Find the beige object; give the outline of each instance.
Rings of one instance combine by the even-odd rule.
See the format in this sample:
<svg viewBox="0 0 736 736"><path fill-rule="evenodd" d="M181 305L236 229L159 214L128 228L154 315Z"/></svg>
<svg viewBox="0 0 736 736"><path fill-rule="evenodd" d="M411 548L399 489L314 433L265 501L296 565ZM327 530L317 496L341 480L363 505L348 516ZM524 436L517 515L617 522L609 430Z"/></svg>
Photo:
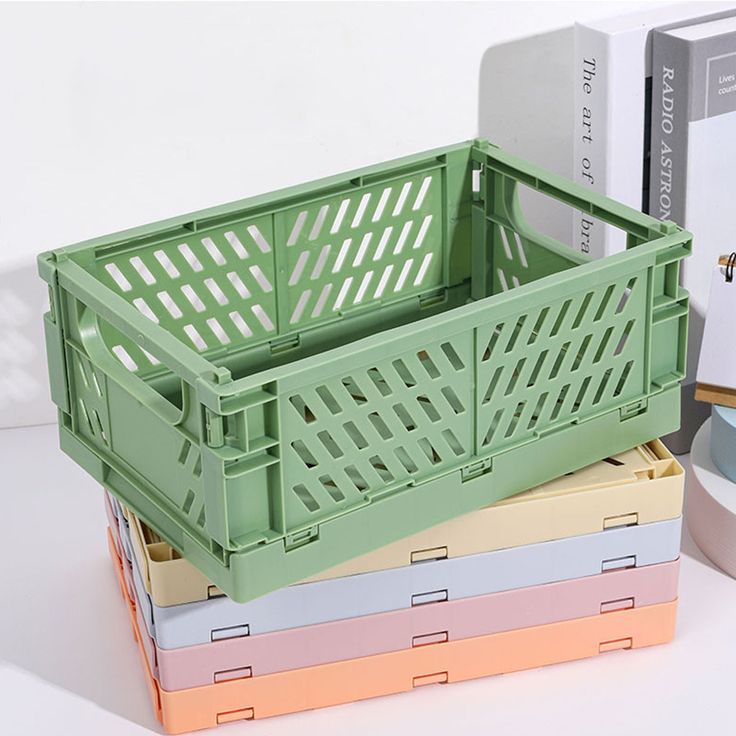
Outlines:
<svg viewBox="0 0 736 736"><path fill-rule="evenodd" d="M660 441L656 440L569 474L525 492L415 534L343 563L303 582L345 576L417 563L426 560L467 555L592 533L623 525L643 524L675 518L682 514L684 479L684 470ZM146 588L157 606L166 606L206 599L223 594L196 569L129 512L130 529L134 549Z"/></svg>

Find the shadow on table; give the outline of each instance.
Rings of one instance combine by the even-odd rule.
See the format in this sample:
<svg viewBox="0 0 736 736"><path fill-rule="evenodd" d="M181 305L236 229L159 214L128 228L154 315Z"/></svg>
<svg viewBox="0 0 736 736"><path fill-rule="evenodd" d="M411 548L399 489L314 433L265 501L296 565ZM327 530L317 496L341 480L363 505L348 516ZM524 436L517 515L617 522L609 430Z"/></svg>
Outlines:
<svg viewBox="0 0 736 736"><path fill-rule="evenodd" d="M102 494L98 484L59 451L56 425L0 431L0 465L3 469L4 520L0 542L0 588L3 592L3 604L0 613L0 659L144 727L158 730L128 618L107 551Z"/></svg>

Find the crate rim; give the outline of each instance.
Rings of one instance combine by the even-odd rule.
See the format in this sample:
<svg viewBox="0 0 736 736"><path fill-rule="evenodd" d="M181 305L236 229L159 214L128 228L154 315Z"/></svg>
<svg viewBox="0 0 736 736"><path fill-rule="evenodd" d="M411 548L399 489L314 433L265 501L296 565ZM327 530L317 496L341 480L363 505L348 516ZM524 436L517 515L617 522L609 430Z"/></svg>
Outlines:
<svg viewBox="0 0 736 736"><path fill-rule="evenodd" d="M690 247L692 233L668 221L660 221L544 170L504 151L484 139L471 140L395 159L389 173L378 164L309 182L110 234L39 254L37 262L40 276L49 283L58 281L84 303L97 302L94 308L119 329L134 328L136 341L160 360L167 369L200 388L201 400L209 409L223 413L220 401L266 384L287 379L293 374L370 350L378 343L394 342L427 331L427 320L447 326L456 323L459 331L477 313L485 310L488 298L499 308L515 299L520 289L527 296L548 289L552 282L559 287L576 280L584 273L593 274L604 269L609 276L614 265L623 270L630 262L651 260L654 264L658 254L677 246ZM508 166L526 173L515 178L518 183L539 188L540 182L545 182L543 193L570 205L569 196L577 197L589 204L586 210L600 214L612 212L632 225L644 228L651 240L637 247L596 260L588 261L513 289L487 296L443 313L423 318L275 367L266 367L255 373L234 379L229 369L221 367L143 315L118 294L101 282L69 256L90 249L124 246L133 239L156 234L171 228L182 227L184 235L197 231L184 227L199 219L247 216L246 210L268 204L273 209L275 199L284 207L292 206L288 199L311 193L320 194L327 188L379 173L382 180L408 166L440 161L445 154L466 149L482 153L484 162L490 161L499 165L490 167L506 176ZM116 380L123 383L146 383L143 379L111 360ZM579 253L570 246L571 255L580 257ZM166 360L161 360L160 354L168 354ZM156 349L163 344L163 353Z"/></svg>

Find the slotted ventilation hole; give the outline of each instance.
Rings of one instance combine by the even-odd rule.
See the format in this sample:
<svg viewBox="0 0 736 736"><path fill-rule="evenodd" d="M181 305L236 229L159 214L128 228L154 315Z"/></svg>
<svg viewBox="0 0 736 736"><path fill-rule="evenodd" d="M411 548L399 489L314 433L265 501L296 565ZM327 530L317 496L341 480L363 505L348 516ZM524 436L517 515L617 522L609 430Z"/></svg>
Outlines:
<svg viewBox="0 0 736 736"><path fill-rule="evenodd" d="M154 256L170 278L178 278L180 274L179 270L163 250L158 250L154 252Z"/></svg>
<svg viewBox="0 0 736 736"><path fill-rule="evenodd" d="M351 376L347 376L340 381L347 392L355 402L357 405L365 404L367 400L363 391L362 390Z"/></svg>
<svg viewBox="0 0 736 736"><path fill-rule="evenodd" d="M440 421L441 415L430 399L425 393L416 397L417 402L432 423Z"/></svg>
<svg viewBox="0 0 736 736"><path fill-rule="evenodd" d="M156 279L145 264L140 257L136 256L131 258L130 259L130 263L144 282L148 285L156 284Z"/></svg>
<svg viewBox="0 0 736 736"><path fill-rule="evenodd" d="M310 275L310 279L314 280L320 277L323 270L331 249L331 245L327 244L322 248Z"/></svg>
<svg viewBox="0 0 736 736"><path fill-rule="evenodd" d="M365 491L369 487L367 482L354 465L349 465L345 467L345 472L351 483L355 486L358 491Z"/></svg>
<svg viewBox="0 0 736 736"><path fill-rule="evenodd" d="M615 311L616 315L617 314L621 313L624 309L629 300L637 279L634 277L629 280L624 290Z"/></svg>
<svg viewBox="0 0 736 736"><path fill-rule="evenodd" d="M387 226L384 230L375 250L373 257L373 261L377 261L381 259L393 231L393 226Z"/></svg>
<svg viewBox="0 0 736 736"><path fill-rule="evenodd" d="M413 245L413 249L419 249L423 243L432 220L432 215L427 215L423 220Z"/></svg>
<svg viewBox="0 0 736 736"><path fill-rule="evenodd" d="M374 272L369 270L364 276L359 287L353 302L355 304L361 303L365 295L365 293L372 279Z"/></svg>
<svg viewBox="0 0 736 736"><path fill-rule="evenodd" d="M333 311L336 311L340 309L349 291L353 281L353 277L351 276L345 279L335 301L333 308Z"/></svg>
<svg viewBox="0 0 736 736"><path fill-rule="evenodd" d="M397 255L401 253L411 230L413 226L413 220L408 220L410 221L405 222L401 230L395 246L393 250L393 254Z"/></svg>
<svg viewBox="0 0 736 736"><path fill-rule="evenodd" d="M417 465L404 447L398 447L394 449L394 454L406 471L407 473L412 474L416 473L418 469Z"/></svg>
<svg viewBox="0 0 736 736"><path fill-rule="evenodd" d="M494 414L488 430L484 439L484 445L487 446L491 444L493 440L495 434L501 422L503 416L504 410L499 408Z"/></svg>
<svg viewBox="0 0 736 736"><path fill-rule="evenodd" d="M371 423L378 434L383 440L389 440L393 438L393 435L384 421L377 412L373 412L368 415L368 419Z"/></svg>
<svg viewBox="0 0 736 736"><path fill-rule="evenodd" d="M260 304L255 304L251 306L251 311L264 328L268 331L273 331L275 327L265 310Z"/></svg>
<svg viewBox="0 0 736 736"><path fill-rule="evenodd" d="M410 432L416 429L417 425L403 404L395 404L392 408L406 430Z"/></svg>
<svg viewBox="0 0 736 736"><path fill-rule="evenodd" d="M403 186L401 190L393 211L393 217L400 215L412 185L412 181L407 181Z"/></svg>
<svg viewBox="0 0 736 736"><path fill-rule="evenodd" d="M206 322L211 331L222 345L230 344L231 340L222 326L215 317L206 319Z"/></svg>
<svg viewBox="0 0 736 736"><path fill-rule="evenodd" d="M334 415L341 413L342 409L332 393L326 386L318 386L315 391L330 412Z"/></svg>
<svg viewBox="0 0 736 736"><path fill-rule="evenodd" d="M445 342L439 346L447 358L450 364L455 371L462 371L465 367L459 355L451 343Z"/></svg>
<svg viewBox="0 0 736 736"><path fill-rule="evenodd" d="M371 196L370 193L365 193L361 198L352 223L352 228L357 228L360 224L364 215L366 209Z"/></svg>
<svg viewBox="0 0 736 736"><path fill-rule="evenodd" d="M186 324L183 329L193 344L197 349L201 351L207 349L207 344L204 340L199 332L194 325L190 324Z"/></svg>
<svg viewBox="0 0 736 736"><path fill-rule="evenodd" d="M205 305L197 293L196 293L191 285L186 284L181 287L181 290L184 295L197 312L203 312L205 309Z"/></svg>
<svg viewBox="0 0 736 736"><path fill-rule="evenodd" d="M513 256L505 229L503 226L499 225L498 228L500 234L503 247L505 255L508 260L513 260Z"/></svg>
<svg viewBox="0 0 736 736"><path fill-rule="evenodd" d="M295 409L303 421L308 424L316 421L316 417L299 393L289 397L289 401Z"/></svg>
<svg viewBox="0 0 736 736"><path fill-rule="evenodd" d="M252 337L252 331L242 316L239 312L233 311L228 314L228 316L232 322L239 331L243 337Z"/></svg>
<svg viewBox="0 0 736 736"><path fill-rule="evenodd" d="M344 199L341 203L336 214L336 216L330 229L330 234L334 234L338 232L342 224L345 214L350 203L350 199Z"/></svg>
<svg viewBox="0 0 736 736"><path fill-rule="evenodd" d="M295 221L294 225L287 241L287 246L293 246L296 242L298 238L305 221L307 217L307 211L301 211L298 215Z"/></svg>
<svg viewBox="0 0 736 736"><path fill-rule="evenodd" d="M420 209L423 203L430 186L432 182L432 176L426 176L423 180L416 198L412 209L416 211Z"/></svg>
<svg viewBox="0 0 736 736"><path fill-rule="evenodd" d="M368 231L362 238L358 249L355 257L352 264L354 268L359 267L362 263L364 257L370 243L372 237L372 233Z"/></svg>
<svg viewBox="0 0 736 736"><path fill-rule="evenodd" d="M186 496L182 505L182 511L188 515L192 506L195 496L194 492L190 488L187 492Z"/></svg>
<svg viewBox="0 0 736 736"><path fill-rule="evenodd" d="M122 345L117 345L112 348L112 351L127 370L134 372L138 370L138 365Z"/></svg>
<svg viewBox="0 0 736 736"><path fill-rule="evenodd" d="M318 463L306 445L303 440L296 440L291 443L291 445L295 452L305 465L308 468L316 467Z"/></svg>
<svg viewBox="0 0 736 736"><path fill-rule="evenodd" d="M392 191L392 187L386 187L382 192L373 215L372 218L372 222L376 222L381 219L387 202L389 198Z"/></svg>
<svg viewBox="0 0 736 736"><path fill-rule="evenodd" d="M312 241L316 240L319 236L330 206L326 204L319 209L316 217L309 235L309 240Z"/></svg>
<svg viewBox="0 0 736 736"><path fill-rule="evenodd" d="M131 290L132 286L128 280L117 265L113 263L110 263L105 266L105 270L109 273L117 285L122 291L127 292Z"/></svg>
<svg viewBox="0 0 736 736"><path fill-rule="evenodd" d="M405 363L402 359L397 359L392 362L392 365L398 375L404 383L407 388L413 388L416 384L416 380L409 370Z"/></svg>
<svg viewBox="0 0 736 736"><path fill-rule="evenodd" d="M431 464L435 465L440 463L443 460L428 438L420 438L417 442L418 445L427 457Z"/></svg>
<svg viewBox="0 0 736 736"><path fill-rule="evenodd" d="M614 397L618 397L623 391L634 364L633 360L626 363L620 377L613 395Z"/></svg>
<svg viewBox="0 0 736 736"><path fill-rule="evenodd" d="M514 236L519 256L519 259L521 263L523 268L528 268L528 263L525 250L521 238L518 233L514 232Z"/></svg>
<svg viewBox="0 0 736 736"><path fill-rule="evenodd" d="M350 248L352 242L352 238L346 238L343 242L339 251L336 259L332 269L332 273L334 274L338 273L341 269Z"/></svg>
<svg viewBox="0 0 736 736"><path fill-rule="evenodd" d="M382 482L387 483L394 481L396 479L386 465L383 459L377 455L375 455L368 459L370 464Z"/></svg>
<svg viewBox="0 0 736 736"><path fill-rule="evenodd" d="M241 298L245 299L251 296L250 292L247 288L238 274L234 272L227 273L227 277L235 289L238 294Z"/></svg>
<svg viewBox="0 0 736 736"><path fill-rule="evenodd" d="M309 512L316 512L320 507L317 501L303 484L297 484L292 488L295 494Z"/></svg>
<svg viewBox="0 0 736 736"><path fill-rule="evenodd" d="M186 261L193 271L198 272L203 271L203 266L191 249L187 243L183 243L178 246L178 249Z"/></svg>
<svg viewBox="0 0 736 736"><path fill-rule="evenodd" d="M451 387L447 386L441 389L441 392L452 410L457 415L462 414L465 410L463 405L456 393Z"/></svg>
<svg viewBox="0 0 736 736"><path fill-rule="evenodd" d="M441 432L443 438L454 454L459 457L464 453L464 449L458 439L450 429L446 429Z"/></svg>
<svg viewBox="0 0 736 736"><path fill-rule="evenodd" d="M368 446L368 442L366 439L357 427L351 420L343 424L346 433L358 450L364 449Z"/></svg>
<svg viewBox="0 0 736 736"><path fill-rule="evenodd" d="M414 260L415 259L411 258L406 260L403 266L394 288L394 292L398 292L402 290L404 286L406 280L413 264Z"/></svg>
<svg viewBox="0 0 736 736"><path fill-rule="evenodd" d="M614 351L614 356L617 356L623 352L625 346L629 336L633 328L635 322L633 319L628 321L624 329L617 345Z"/></svg>
<svg viewBox="0 0 736 736"><path fill-rule="evenodd" d="M423 281L429 266L433 258L433 253L427 253L422 260L420 267L416 276L413 283L414 286L419 286Z"/></svg>
<svg viewBox="0 0 736 736"><path fill-rule="evenodd" d="M381 297L385 290L386 286L394 267L393 264L389 264L384 270L377 286L377 287L373 297L377 299Z"/></svg>
<svg viewBox="0 0 736 736"><path fill-rule="evenodd" d="M271 247L269 243L256 225L249 225L247 231L263 254L271 252Z"/></svg>
<svg viewBox="0 0 736 736"><path fill-rule="evenodd" d="M319 480L325 490L336 503L339 503L345 500L345 496L332 478L328 475L321 475Z"/></svg>
<svg viewBox="0 0 736 736"><path fill-rule="evenodd" d="M383 376L377 368L373 367L367 371L367 374L376 388L382 396L389 396L392 392L390 387Z"/></svg>
<svg viewBox="0 0 736 736"><path fill-rule="evenodd" d="M135 299L134 298L133 303L140 312L146 317L153 322L158 324L159 320L146 301L143 298L139 297Z"/></svg>
<svg viewBox="0 0 736 736"><path fill-rule="evenodd" d="M266 275L259 266L255 265L249 267L249 270L254 279L255 279L264 292L270 292L273 288Z"/></svg>
<svg viewBox="0 0 736 736"><path fill-rule="evenodd" d="M323 287L312 311L311 316L313 318L319 317L323 311L332 289L332 284L327 282Z"/></svg>
<svg viewBox="0 0 736 736"><path fill-rule="evenodd" d="M290 319L290 324L296 324L300 319L308 301L311 295L311 289L306 289L301 294L295 306Z"/></svg>
<svg viewBox="0 0 736 736"><path fill-rule="evenodd" d="M305 250L300 253L295 264L288 281L288 286L293 286L297 284L301 276L309 256L309 252Z"/></svg>
<svg viewBox="0 0 736 736"><path fill-rule="evenodd" d="M216 281L212 278L206 278L204 284L220 306L228 305L228 299Z"/></svg>
<svg viewBox="0 0 736 736"><path fill-rule="evenodd" d="M216 265L221 266L225 264L226 262L225 258L220 250L214 242L211 237L204 237L201 241L210 256Z"/></svg>
<svg viewBox="0 0 736 736"><path fill-rule="evenodd" d="M183 315L181 310L171 296L167 291L162 291L157 294L159 300L171 316L175 319L180 319Z"/></svg>
<svg viewBox="0 0 736 736"><path fill-rule="evenodd" d="M228 231L224 233L224 237L235 253L241 260L249 257L247 250L238 237L233 231Z"/></svg>
<svg viewBox="0 0 736 736"><path fill-rule="evenodd" d="M435 363L426 350L420 350L417 354L417 358L429 377L432 379L438 378L441 374Z"/></svg>
<svg viewBox="0 0 736 736"><path fill-rule="evenodd" d="M322 430L317 435L318 438L323 445L334 459L338 459L344 455L343 451L330 433L326 430Z"/></svg>

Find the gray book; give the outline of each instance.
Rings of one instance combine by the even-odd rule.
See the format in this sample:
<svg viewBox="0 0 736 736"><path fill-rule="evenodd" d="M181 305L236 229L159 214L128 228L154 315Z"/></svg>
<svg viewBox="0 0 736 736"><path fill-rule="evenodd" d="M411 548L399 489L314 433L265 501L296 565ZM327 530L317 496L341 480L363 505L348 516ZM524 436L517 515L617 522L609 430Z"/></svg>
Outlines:
<svg viewBox="0 0 736 736"><path fill-rule="evenodd" d="M662 219L673 220L694 233L694 255L683 263L682 283L690 293L690 332L686 378L684 386L681 429L667 444L676 452L688 452L696 430L709 415L709 407L694 400L694 383L708 301L712 265L721 253L734 250L733 214L736 209L736 39L736 18L731 17L654 33L652 41L652 68L653 74L651 143L650 214Z"/></svg>

